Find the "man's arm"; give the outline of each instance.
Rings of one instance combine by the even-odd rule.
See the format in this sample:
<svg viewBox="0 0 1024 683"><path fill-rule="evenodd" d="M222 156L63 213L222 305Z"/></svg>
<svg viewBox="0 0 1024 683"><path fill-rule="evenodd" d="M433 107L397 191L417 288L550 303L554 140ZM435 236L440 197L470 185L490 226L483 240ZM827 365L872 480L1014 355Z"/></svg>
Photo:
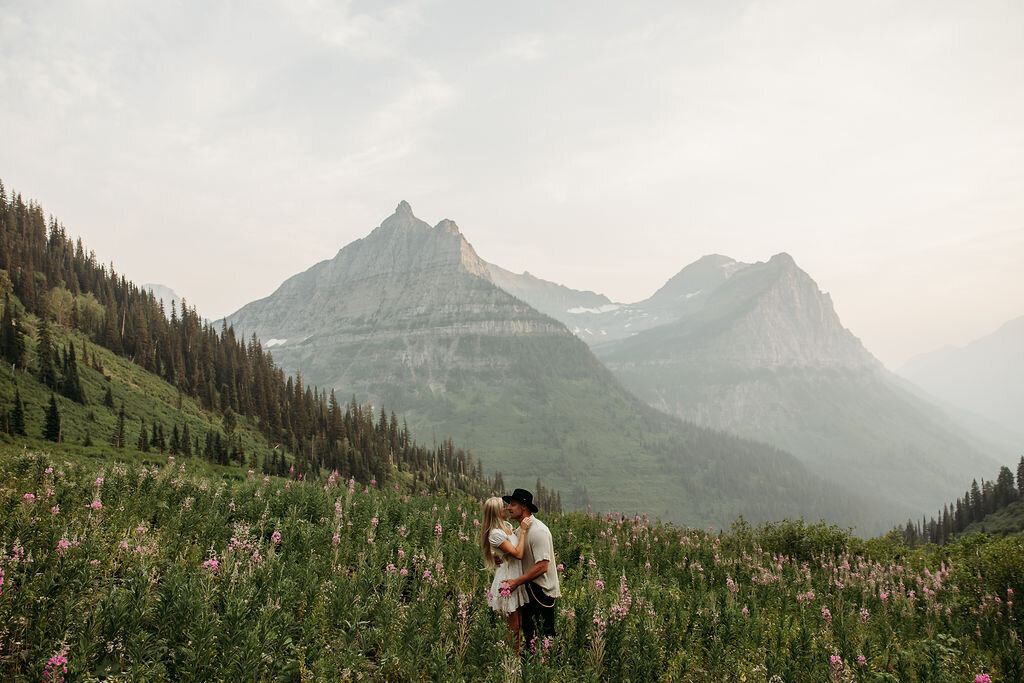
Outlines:
<svg viewBox="0 0 1024 683"><path fill-rule="evenodd" d="M546 572L549 564L549 560L542 560L537 562L526 572L520 576L507 582L511 590L515 590L519 586L533 580Z"/></svg>

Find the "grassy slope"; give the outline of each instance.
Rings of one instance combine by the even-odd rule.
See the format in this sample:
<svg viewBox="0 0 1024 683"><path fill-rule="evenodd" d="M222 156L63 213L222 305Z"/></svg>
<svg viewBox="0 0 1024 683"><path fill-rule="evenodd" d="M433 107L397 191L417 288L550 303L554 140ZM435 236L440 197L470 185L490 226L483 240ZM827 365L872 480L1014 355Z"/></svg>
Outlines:
<svg viewBox="0 0 1024 683"><path fill-rule="evenodd" d="M0 434L0 438L8 443L21 443L55 452L73 452L98 456L111 452L110 441L115 429L121 404L125 406L125 451L135 451L139 434L140 418L145 421L147 433L151 435L154 422L162 424L168 444L175 424L181 429L187 421L193 441L198 436L202 445L208 430L221 424L220 417L204 411L189 397L182 395L171 385L137 365L97 345L89 343L87 349L90 360L94 353L104 372L95 371L80 360L85 339L78 333L54 325L51 330L55 346L60 349L73 340L78 358L78 371L87 402L83 406L56 393L56 398L62 421L63 443L57 444L42 439L46 410L49 404L50 390L38 382L34 375L11 370L10 366L0 367L0 405L8 411L12 410L16 386L24 405L27 437L16 437ZM240 416L236 430L247 458L255 451L261 463L269 452L266 441L253 426ZM103 402L107 386L111 389L115 407L107 408ZM93 444L90 448L81 446L88 432ZM157 453L151 453L154 461L164 460Z"/></svg>
<svg viewBox="0 0 1024 683"><path fill-rule="evenodd" d="M1000 510L985 516L983 520L968 525L961 535L965 536L975 533L983 533L1000 536L1024 536L1024 500L1018 500Z"/></svg>
<svg viewBox="0 0 1024 683"><path fill-rule="evenodd" d="M579 340L496 338L459 339L460 348L471 348L478 359L501 358L509 364L506 370L483 367L450 372L442 378L446 390L435 393L423 386L422 379L410 375L366 385L366 391L407 417L416 439L427 442L451 436L483 460L487 467L501 468L507 484L531 486L536 476L560 490L568 506L593 505L595 509L642 512L685 523L722 527L740 515L756 521L783 518L825 519L871 532L891 527L892 518L876 513L876 507L813 476L794 457L773 448L686 424L655 411L624 390Z"/></svg>

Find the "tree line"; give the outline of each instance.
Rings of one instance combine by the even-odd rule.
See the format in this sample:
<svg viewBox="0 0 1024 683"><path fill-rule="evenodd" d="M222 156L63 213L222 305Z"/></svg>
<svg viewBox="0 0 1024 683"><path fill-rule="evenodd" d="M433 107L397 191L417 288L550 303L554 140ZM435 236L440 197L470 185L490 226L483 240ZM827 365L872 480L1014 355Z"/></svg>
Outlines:
<svg viewBox="0 0 1024 683"><path fill-rule="evenodd" d="M73 241L57 218L46 217L41 206L15 192L9 198L0 180L0 294L4 303L0 324L0 356L14 368L32 372L42 384L72 400L84 403L74 345L58 351L52 344L50 326L55 324L79 331L89 342L99 345L157 375L198 403L203 410L222 416L221 429L210 429L204 438L174 424L168 444L161 425L139 425L135 441L125 432L123 413L110 443L118 448L133 444L141 451L160 444L171 450L177 433L177 451L195 453L221 464L248 461L236 436L240 418L258 428L272 452L259 466L265 473L314 475L332 470L364 481L383 480L392 467L409 472L431 490L442 490L449 484L478 482L481 494L502 488L501 474L486 478L481 461L448 440L427 447L414 441L405 422L381 409L377 418L371 406L358 404L355 397L342 405L333 392L306 385L300 375L287 376L253 334L248 340L238 338L233 327L222 322L219 330L184 301L170 303L169 309L148 290L143 290L85 248L80 237ZM30 317L35 325L34 360L30 365L30 339L25 321ZM558 494L545 490L549 509L561 504ZM82 348L82 360L102 371L96 358ZM24 411L17 396L14 411Z"/></svg>
<svg viewBox="0 0 1024 683"><path fill-rule="evenodd" d="M975 479L962 497L956 499L955 503L946 504L936 516L916 522L909 520L902 531L904 542L913 547L922 543L946 544L972 524L983 521L987 515L997 512L1020 500L1024 500L1024 455L1018 463L1015 483L1013 472L1006 466L1001 467L995 481L982 479L980 484Z"/></svg>

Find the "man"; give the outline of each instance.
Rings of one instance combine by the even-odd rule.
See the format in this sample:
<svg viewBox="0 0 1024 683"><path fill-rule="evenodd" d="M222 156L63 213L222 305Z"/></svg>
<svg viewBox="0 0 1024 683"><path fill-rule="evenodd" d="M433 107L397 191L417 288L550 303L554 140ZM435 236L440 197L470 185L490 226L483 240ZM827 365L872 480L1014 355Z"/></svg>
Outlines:
<svg viewBox="0 0 1024 683"><path fill-rule="evenodd" d="M515 489L511 495L501 496L508 507L509 516L521 525L527 519L531 520L523 552L522 565L524 574L508 582L512 591L524 584L529 596L529 602L519 608L524 636L528 647L532 649L535 637L555 636L555 600L561 595L551 532L544 523L532 515L539 510L532 502L532 493L523 489Z"/></svg>

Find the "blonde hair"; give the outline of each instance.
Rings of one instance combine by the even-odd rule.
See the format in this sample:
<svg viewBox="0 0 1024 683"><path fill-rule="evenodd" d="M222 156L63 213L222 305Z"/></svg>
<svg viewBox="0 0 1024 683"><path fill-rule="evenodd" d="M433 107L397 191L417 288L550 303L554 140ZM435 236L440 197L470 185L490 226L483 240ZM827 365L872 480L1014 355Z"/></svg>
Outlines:
<svg viewBox="0 0 1024 683"><path fill-rule="evenodd" d="M505 505L503 499L498 497L491 497L483 503L482 509L481 542L485 566L492 570L497 568L490 539L490 534L493 529L500 529L508 533L509 526L505 520Z"/></svg>

